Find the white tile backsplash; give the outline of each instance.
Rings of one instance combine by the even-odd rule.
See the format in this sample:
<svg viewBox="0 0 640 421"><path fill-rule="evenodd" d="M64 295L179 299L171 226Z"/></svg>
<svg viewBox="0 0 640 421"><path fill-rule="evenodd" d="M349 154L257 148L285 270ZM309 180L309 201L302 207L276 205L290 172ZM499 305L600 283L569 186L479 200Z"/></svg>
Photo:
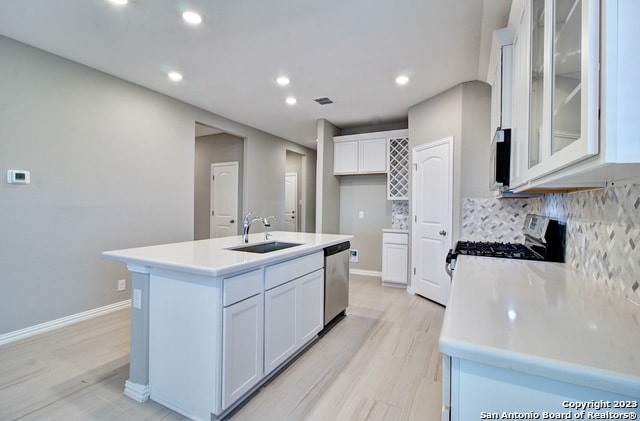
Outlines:
<svg viewBox="0 0 640 421"><path fill-rule="evenodd" d="M524 239L520 231L525 213L537 213L558 218L567 222L567 240L566 261L572 268L593 278L640 305L640 184L631 184L588 191L558 194L547 194L540 198L524 199L463 199L463 223L461 239L476 241L491 241L520 242Z"/></svg>

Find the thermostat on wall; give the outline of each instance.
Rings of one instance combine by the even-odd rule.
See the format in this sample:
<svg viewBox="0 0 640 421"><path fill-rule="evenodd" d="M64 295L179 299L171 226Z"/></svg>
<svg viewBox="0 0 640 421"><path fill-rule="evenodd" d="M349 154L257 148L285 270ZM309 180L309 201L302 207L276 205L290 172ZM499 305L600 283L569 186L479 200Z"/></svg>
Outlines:
<svg viewBox="0 0 640 421"><path fill-rule="evenodd" d="M22 170L7 170L7 182L11 184L30 184L30 172Z"/></svg>

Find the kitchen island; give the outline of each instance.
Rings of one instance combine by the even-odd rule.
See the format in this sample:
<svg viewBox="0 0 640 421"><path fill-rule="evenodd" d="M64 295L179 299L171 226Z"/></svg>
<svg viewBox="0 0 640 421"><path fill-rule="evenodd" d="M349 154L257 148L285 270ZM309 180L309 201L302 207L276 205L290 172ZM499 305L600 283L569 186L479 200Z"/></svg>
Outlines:
<svg viewBox="0 0 640 421"><path fill-rule="evenodd" d="M513 419L601 419L636 419L640 411L640 307L608 288L574 272L566 264L481 257L459 256L453 277L450 299L446 310L440 338L440 349L443 354L443 420L505 419L503 414L519 416ZM629 418L616 418L621 414Z"/></svg>
<svg viewBox="0 0 640 421"><path fill-rule="evenodd" d="M244 251L241 236L169 244L103 252L104 257L125 262L132 273L132 299L131 358L130 377L125 384L125 394L139 401L150 398L192 419L206 420L225 416L282 367L315 340L323 325L324 283L324 248L349 240L352 236L344 235L273 232L270 246L280 245L288 248L265 252L264 234L251 234L248 241L254 252Z"/></svg>

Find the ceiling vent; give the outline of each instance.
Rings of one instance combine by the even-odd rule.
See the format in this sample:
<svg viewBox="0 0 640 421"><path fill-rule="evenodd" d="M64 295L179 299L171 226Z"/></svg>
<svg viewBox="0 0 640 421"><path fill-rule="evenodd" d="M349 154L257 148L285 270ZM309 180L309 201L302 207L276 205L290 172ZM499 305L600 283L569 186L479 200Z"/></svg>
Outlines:
<svg viewBox="0 0 640 421"><path fill-rule="evenodd" d="M334 102L327 97L321 97L323 98L318 98L314 99L314 101L321 105L326 105L331 104Z"/></svg>

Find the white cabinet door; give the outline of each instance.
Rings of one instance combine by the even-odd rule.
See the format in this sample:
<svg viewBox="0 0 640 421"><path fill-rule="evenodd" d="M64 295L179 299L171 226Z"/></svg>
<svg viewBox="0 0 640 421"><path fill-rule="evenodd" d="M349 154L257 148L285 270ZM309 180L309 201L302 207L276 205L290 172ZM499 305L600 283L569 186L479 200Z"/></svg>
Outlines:
<svg viewBox="0 0 640 421"><path fill-rule="evenodd" d="M296 282L290 282L272 289L265 292L265 375L269 373L275 369L296 351Z"/></svg>
<svg viewBox="0 0 640 421"><path fill-rule="evenodd" d="M324 293L324 270L321 269L304 276L296 281L296 295L297 301L296 306L297 320L296 335L299 348L314 338L323 327Z"/></svg>
<svg viewBox="0 0 640 421"><path fill-rule="evenodd" d="M223 309L223 366L222 389L222 410L226 409L249 390L263 378L263 328L264 324L263 313L264 304L263 295L259 294Z"/></svg>
<svg viewBox="0 0 640 421"><path fill-rule="evenodd" d="M354 174L358 172L358 141L349 141L345 142L334 142L334 174Z"/></svg>
<svg viewBox="0 0 640 421"><path fill-rule="evenodd" d="M358 167L359 173L382 173L386 172L386 138L379 138L377 139L359 140L359 165Z"/></svg>
<svg viewBox="0 0 640 421"><path fill-rule="evenodd" d="M487 365L451 357L450 410L451 421L463 421L477 419L504 419L503 414L512 412L537 415L536 419L577 419L581 411L565 407L565 402L637 402L637 397L619 395L601 390L540 376L533 375L506 368ZM600 410L587 409L588 413L596 415L595 419L624 419L611 417L603 418L597 417L606 415L605 411L612 413L625 413L636 417L640 412L638 408L608 408ZM544 418L544 413L551 414ZM549 368L548 372L552 373L553 369ZM443 377L446 372L443 366ZM585 419L591 418L588 414Z"/></svg>
<svg viewBox="0 0 640 421"><path fill-rule="evenodd" d="M407 283L407 275L408 245L385 243L383 245L383 255L382 268L383 276L382 281L385 283L390 282L392 283L406 285Z"/></svg>

